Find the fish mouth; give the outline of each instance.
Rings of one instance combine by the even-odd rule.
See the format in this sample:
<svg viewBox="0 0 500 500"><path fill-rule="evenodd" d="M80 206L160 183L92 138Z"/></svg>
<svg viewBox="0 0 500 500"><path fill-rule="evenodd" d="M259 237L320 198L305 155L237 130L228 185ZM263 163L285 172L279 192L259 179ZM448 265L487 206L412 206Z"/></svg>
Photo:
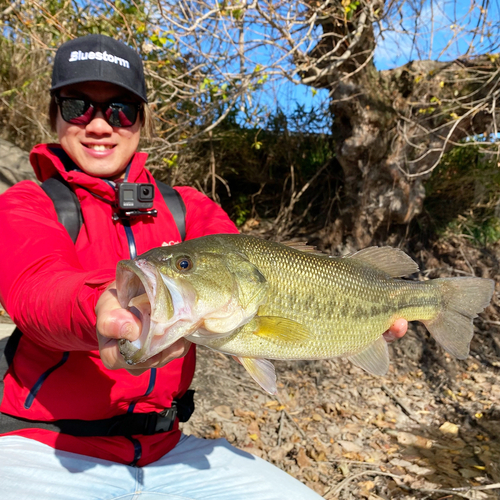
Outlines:
<svg viewBox="0 0 500 500"><path fill-rule="evenodd" d="M119 261L117 268L116 280L117 286L117 297L121 307L128 310L137 316L143 325L139 338L133 341L123 339L119 340L120 351L127 363L132 365L143 362L171 345L184 335L181 328L175 328L184 317L189 316L190 310L185 306L191 302L187 296L185 290L181 290L174 280L167 277L145 259Z"/></svg>

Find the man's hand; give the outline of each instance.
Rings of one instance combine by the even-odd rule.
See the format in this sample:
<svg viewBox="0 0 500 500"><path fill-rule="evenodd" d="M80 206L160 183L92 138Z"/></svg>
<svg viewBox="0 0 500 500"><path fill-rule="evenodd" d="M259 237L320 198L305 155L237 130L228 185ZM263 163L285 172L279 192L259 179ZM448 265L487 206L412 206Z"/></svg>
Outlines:
<svg viewBox="0 0 500 500"><path fill-rule="evenodd" d="M407 331L408 327L408 322L402 318L395 321L394 324L390 327L388 331L384 333L384 339L389 343L395 340L403 337Z"/></svg>
<svg viewBox="0 0 500 500"><path fill-rule="evenodd" d="M188 351L191 343L183 339L176 341L173 345L144 362L134 365L128 365L119 351L118 340L123 339L133 341L139 338L142 327L140 320L131 312L121 307L117 299L116 282L113 282L103 293L97 302L95 310L97 318L97 334L101 359L107 369L118 369L123 368L133 375L137 376L152 368L162 367L174 359L184 356Z"/></svg>

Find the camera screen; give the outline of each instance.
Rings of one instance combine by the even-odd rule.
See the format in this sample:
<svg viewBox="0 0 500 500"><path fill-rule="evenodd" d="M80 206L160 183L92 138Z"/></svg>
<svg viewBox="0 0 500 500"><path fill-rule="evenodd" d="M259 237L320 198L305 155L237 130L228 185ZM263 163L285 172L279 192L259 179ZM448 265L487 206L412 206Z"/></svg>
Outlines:
<svg viewBox="0 0 500 500"><path fill-rule="evenodd" d="M123 191L123 200L126 201L134 201L134 190L126 189L124 190Z"/></svg>

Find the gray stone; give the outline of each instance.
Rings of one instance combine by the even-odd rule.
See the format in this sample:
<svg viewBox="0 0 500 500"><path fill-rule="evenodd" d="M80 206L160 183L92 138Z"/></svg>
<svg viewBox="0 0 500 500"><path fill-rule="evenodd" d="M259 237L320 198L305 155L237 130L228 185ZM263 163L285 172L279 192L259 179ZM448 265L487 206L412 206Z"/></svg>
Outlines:
<svg viewBox="0 0 500 500"><path fill-rule="evenodd" d="M29 154L6 140L0 138L0 194L16 183L23 180L31 180L38 182L29 161Z"/></svg>

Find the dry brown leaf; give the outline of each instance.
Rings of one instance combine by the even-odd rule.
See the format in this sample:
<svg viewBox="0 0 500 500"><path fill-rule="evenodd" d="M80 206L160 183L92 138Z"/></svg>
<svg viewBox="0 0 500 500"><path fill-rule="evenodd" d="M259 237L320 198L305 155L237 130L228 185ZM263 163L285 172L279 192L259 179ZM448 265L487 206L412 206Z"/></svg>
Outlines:
<svg viewBox="0 0 500 500"><path fill-rule="evenodd" d="M302 468L311 466L311 461L307 456L305 452L304 448L300 448L298 453L297 454L296 459L297 465Z"/></svg>
<svg viewBox="0 0 500 500"><path fill-rule="evenodd" d="M207 437L210 439L219 439L221 436L221 425L217 423L212 423L213 431L208 433Z"/></svg>
<svg viewBox="0 0 500 500"><path fill-rule="evenodd" d="M234 415L238 417L248 418L255 419L256 417L256 415L254 411L247 411L236 408L234 411Z"/></svg>
<svg viewBox="0 0 500 500"><path fill-rule="evenodd" d="M258 437L257 438L261 436L261 432L258 424L257 421L253 421L248 425L247 430L250 435L255 435Z"/></svg>
<svg viewBox="0 0 500 500"><path fill-rule="evenodd" d="M337 441L342 447L345 451L354 453L358 453L362 451L364 451L363 450L362 446L350 441L338 440L340 441Z"/></svg>
<svg viewBox="0 0 500 500"><path fill-rule="evenodd" d="M443 434L447 435L458 436L459 426L450 422L446 422L440 426L439 429Z"/></svg>
<svg viewBox="0 0 500 500"><path fill-rule="evenodd" d="M285 457L287 453L287 451L281 447L275 447L268 451L268 458L273 461L276 462L281 462Z"/></svg>
<svg viewBox="0 0 500 500"><path fill-rule="evenodd" d="M375 488L375 484L373 481L369 480L367 481L363 481L357 484L360 489L359 494L365 498L369 498L371 493L369 492Z"/></svg>
<svg viewBox="0 0 500 500"><path fill-rule="evenodd" d="M397 439L398 443L407 446L413 446L417 448L430 449L433 445L433 441L424 437L416 435L406 432L396 432L395 435ZM394 433L388 432L389 435Z"/></svg>
<svg viewBox="0 0 500 500"><path fill-rule="evenodd" d="M262 458L264 454L265 453L261 450L252 446L246 446L248 447L244 447L240 448L241 450L256 456L260 458Z"/></svg>
<svg viewBox="0 0 500 500"><path fill-rule="evenodd" d="M348 477L350 474L350 469L347 463L343 462L341 462L338 466L339 470L341 471L344 476L344 477Z"/></svg>
<svg viewBox="0 0 500 500"><path fill-rule="evenodd" d="M232 415L233 417L233 412L232 412L230 407L226 405L221 405L216 407L215 406L214 410L217 414L223 418L227 419L231 419Z"/></svg>
<svg viewBox="0 0 500 500"><path fill-rule="evenodd" d="M461 468L460 467L459 472L461 476L467 479L471 479L477 477L481 475L481 473L477 470L466 468Z"/></svg>

